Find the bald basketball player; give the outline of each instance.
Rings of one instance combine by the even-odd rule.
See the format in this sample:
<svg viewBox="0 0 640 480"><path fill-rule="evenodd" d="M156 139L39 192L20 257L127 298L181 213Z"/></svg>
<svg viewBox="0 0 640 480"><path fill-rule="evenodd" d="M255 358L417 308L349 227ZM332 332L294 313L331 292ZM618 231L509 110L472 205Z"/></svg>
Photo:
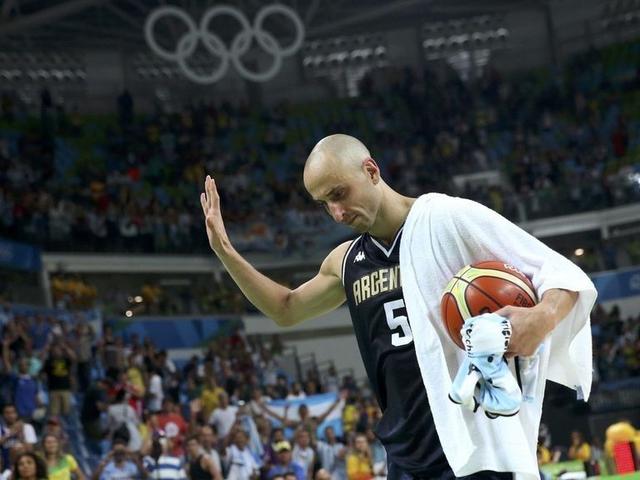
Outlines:
<svg viewBox="0 0 640 480"><path fill-rule="evenodd" d="M451 479L455 477L445 458L434 424L425 388L422 380L408 323L390 324L385 314L386 305L404 306L399 274L399 252L403 223L416 199L404 196L390 188L381 177L379 168L366 147L354 137L337 133L322 139L310 153L304 168L304 184L311 197L325 208L335 221L352 227L360 236L337 247L324 259L316 276L293 290L278 284L256 270L234 249L225 231L216 184L213 178L207 177L201 199L210 246L244 294L255 306L281 326L288 327L328 312L347 302L359 347L368 377L383 412L376 433L388 451L388 479ZM577 299L577 293L558 289L547 291L538 306L528 309L509 307L501 311L512 322L512 335L509 347L509 355L532 355L545 337L570 311ZM367 273L385 270L384 289L364 302L354 296L353 284ZM476 479L494 479L513 478L511 473L484 471L463 478Z"/></svg>

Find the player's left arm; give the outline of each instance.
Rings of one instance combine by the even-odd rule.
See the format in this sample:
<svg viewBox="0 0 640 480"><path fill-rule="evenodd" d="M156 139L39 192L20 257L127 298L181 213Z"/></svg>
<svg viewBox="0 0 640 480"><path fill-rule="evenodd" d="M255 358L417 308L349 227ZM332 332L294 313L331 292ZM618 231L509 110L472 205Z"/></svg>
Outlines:
<svg viewBox="0 0 640 480"><path fill-rule="evenodd" d="M561 321L568 316L578 299L578 292L562 289L550 289L544 293L540 302L532 308L525 308L510 306L505 307L495 312L510 319L512 331L506 356L530 356L534 354L537 348L547 335L552 332Z"/></svg>
<svg viewBox="0 0 640 480"><path fill-rule="evenodd" d="M594 286L586 274L575 264L496 212L478 203L463 199L448 197L443 208L444 222L452 222L451 231L445 233L447 243L451 243L462 252L471 253L471 261L499 259L510 263L530 277L539 297L539 303L533 308L506 307L496 312L509 318L512 328L508 356L532 356L546 337L565 319L572 316L575 307L577 315L587 317L596 297Z"/></svg>

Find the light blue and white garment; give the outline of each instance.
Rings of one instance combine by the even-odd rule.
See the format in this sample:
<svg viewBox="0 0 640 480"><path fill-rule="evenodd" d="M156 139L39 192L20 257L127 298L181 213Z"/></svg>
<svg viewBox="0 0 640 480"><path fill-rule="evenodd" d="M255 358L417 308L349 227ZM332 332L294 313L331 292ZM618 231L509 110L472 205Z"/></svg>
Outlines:
<svg viewBox="0 0 640 480"><path fill-rule="evenodd" d="M467 354L454 379L449 396L451 401L475 412L480 407L489 418L493 419L503 416L512 416L518 413L522 400L522 393L516 379L509 369L507 362L504 357L511 335L511 326L508 319L493 313L487 313L467 319L460 330L462 341L465 346Z"/></svg>

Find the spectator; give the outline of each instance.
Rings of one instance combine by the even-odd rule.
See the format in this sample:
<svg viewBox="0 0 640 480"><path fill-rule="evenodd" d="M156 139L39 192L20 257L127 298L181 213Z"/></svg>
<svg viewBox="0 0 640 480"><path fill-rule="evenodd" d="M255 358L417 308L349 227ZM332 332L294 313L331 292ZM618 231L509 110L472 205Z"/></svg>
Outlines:
<svg viewBox="0 0 640 480"><path fill-rule="evenodd" d="M568 456L570 460L579 460L584 462L590 460L591 456L591 448L589 444L584 440L582 432L578 431L571 431L571 444L568 451Z"/></svg>
<svg viewBox="0 0 640 480"><path fill-rule="evenodd" d="M84 475L73 456L69 454L64 454L61 447L58 438L54 435L48 434L43 436L42 442L45 461L47 465L48 476L48 480L71 480L71 475L74 475L75 480L84 480Z"/></svg>
<svg viewBox="0 0 640 480"><path fill-rule="evenodd" d="M49 340L51 332L51 327L49 323L49 318L43 315L35 315L35 322L30 326L29 333L33 343L33 348L38 351L43 350Z"/></svg>
<svg viewBox="0 0 640 480"><path fill-rule="evenodd" d="M142 414L143 404L143 400L145 393L145 388L142 370L136 365L135 360L136 356L135 353L131 353L128 357L128 369L122 374L125 386L129 395L129 403L139 416Z"/></svg>
<svg viewBox="0 0 640 480"><path fill-rule="evenodd" d="M155 413L161 411L164 398L163 386L162 385L161 369L157 367L152 367L151 371L151 375L147 392L147 404L146 406L149 411Z"/></svg>
<svg viewBox="0 0 640 480"><path fill-rule="evenodd" d="M55 416L62 415L67 416L71 410L71 366L76 357L74 352L64 340L56 340L44 349L43 356L47 359L44 364L43 368L47 381L49 393L49 414Z"/></svg>
<svg viewBox="0 0 640 480"><path fill-rule="evenodd" d="M238 407L229 404L229 398L226 392L221 392L218 396L218 407L214 409L209 418L209 422L207 423L214 425L220 437L223 438L227 436L236 420L237 419Z"/></svg>
<svg viewBox="0 0 640 480"><path fill-rule="evenodd" d="M93 454L100 454L101 450L100 443L103 437L104 432L102 427L101 414L108 410L107 387L107 379L97 379L85 392L80 417L87 445Z"/></svg>
<svg viewBox="0 0 640 480"><path fill-rule="evenodd" d="M337 440L333 426L327 426L324 431L325 440L319 440L316 446L321 468L326 471L331 475L331 480L347 480L345 458L346 460L347 449L345 445Z"/></svg>
<svg viewBox="0 0 640 480"><path fill-rule="evenodd" d="M42 432L42 436L49 435L53 435L58 439L61 449L66 449L69 445L69 438L58 417L49 417L45 424Z"/></svg>
<svg viewBox="0 0 640 480"><path fill-rule="evenodd" d="M47 480L48 477L46 464L40 456L32 452L25 452L18 455L14 463L12 475L12 480Z"/></svg>
<svg viewBox="0 0 640 480"><path fill-rule="evenodd" d="M327 392L339 392L339 379L334 365L332 364L329 368L326 376L324 380L324 384Z"/></svg>
<svg viewBox="0 0 640 480"><path fill-rule="evenodd" d="M260 456L261 469L265 476L275 460L275 455L271 443L271 433L272 435L271 425L268 419L264 417L254 413L255 423L257 431L259 444L259 450L262 452Z"/></svg>
<svg viewBox="0 0 640 480"><path fill-rule="evenodd" d="M298 429L295 434L295 441L292 453L292 460L300 465L302 465L305 473L305 478L311 480L313 476L313 468L315 460L315 455L313 450L310 445L311 441L310 435L308 431L304 429Z"/></svg>
<svg viewBox="0 0 640 480"><path fill-rule="evenodd" d="M205 452L198 439L196 436L189 436L185 442L188 461L189 480L222 480L221 470L216 466L210 455Z"/></svg>
<svg viewBox="0 0 640 480"><path fill-rule="evenodd" d="M322 468L320 468L316 473L314 479L315 480L332 480L333 478L331 474L326 469Z"/></svg>
<svg viewBox="0 0 640 480"><path fill-rule="evenodd" d="M89 389L91 378L91 363L93 354L92 349L94 338L92 330L89 324L83 321L75 326L75 349L77 353L77 370L78 386L80 391L85 392Z"/></svg>
<svg viewBox="0 0 640 480"><path fill-rule="evenodd" d="M9 453L12 448L18 444L22 444L26 445L30 448L37 443L37 439L35 431L32 425L21 420L17 412L15 405L11 404L7 404L3 406L2 415L2 421L0 424L0 442L2 457L5 464L9 464Z"/></svg>
<svg viewBox="0 0 640 480"><path fill-rule="evenodd" d="M92 476L92 480L114 480L147 478L146 470L142 464L139 454L127 450L127 442L121 439L114 439L112 449L98 465L94 471Z"/></svg>
<svg viewBox="0 0 640 480"><path fill-rule="evenodd" d="M307 398L305 393L302 389L301 385L299 382L295 382L292 384L291 391L286 395L286 400L294 400Z"/></svg>
<svg viewBox="0 0 640 480"><path fill-rule="evenodd" d="M210 419L212 413L219 405L219 400L220 394L226 393L222 387L218 386L214 376L212 375L206 375L204 378L204 387L201 393L200 398L202 402L202 414L204 419Z"/></svg>
<svg viewBox="0 0 640 480"><path fill-rule="evenodd" d="M387 458L386 451L380 441L376 436L372 427L368 427L365 432L368 441L372 459L373 471L376 478L387 478Z"/></svg>
<svg viewBox="0 0 640 480"><path fill-rule="evenodd" d="M354 448L352 452L347 455L346 464L348 480L370 480L374 477L373 472L372 455L368 443L367 438L365 434L357 434L355 438Z"/></svg>
<svg viewBox="0 0 640 480"><path fill-rule="evenodd" d="M199 428L199 440L204 454L209 456L218 472L222 472L222 465L219 453L218 454L217 448L218 440L215 428L210 425L205 425Z"/></svg>
<svg viewBox="0 0 640 480"><path fill-rule="evenodd" d="M289 428L296 428L300 426L307 430L311 436L315 434L316 428L320 423L321 425L331 413L341 402L343 396L337 396L335 401L329 406L319 415L312 418L310 415L308 406L305 404L300 404L298 408L298 419L289 419L288 416L289 404L286 405L284 411L284 415L279 415L263 403L259 405L266 413L280 422L285 426Z"/></svg>
<svg viewBox="0 0 640 480"><path fill-rule="evenodd" d="M180 458L170 454L171 450L171 440L164 436L158 436L153 439L149 455L144 457L144 465L149 477L159 480L186 480L186 473L182 465Z"/></svg>
<svg viewBox="0 0 640 480"><path fill-rule="evenodd" d="M102 341L98 346L101 354L102 365L106 370L107 377L114 382L117 382L120 372L124 369L125 363L125 355L123 341L121 337L112 337L110 330L105 329Z"/></svg>
<svg viewBox="0 0 640 480"><path fill-rule="evenodd" d="M141 437L137 426L140 422L138 415L127 402L127 393L124 389L120 389L117 394L112 404L107 408L107 430L112 441L119 439L127 443L129 451L138 451L142 445Z"/></svg>
<svg viewBox="0 0 640 480"><path fill-rule="evenodd" d="M551 457L551 453L549 449L542 444L538 444L537 447L537 455L538 465L540 466L545 465L551 463L552 458Z"/></svg>
<svg viewBox="0 0 640 480"><path fill-rule="evenodd" d="M276 462L267 474L267 478L271 478L277 475L285 475L290 472L294 473L295 477L295 480L306 480L306 477L304 467L292 461L292 451L290 443L285 440L281 440L274 445L274 450L277 456Z"/></svg>
<svg viewBox="0 0 640 480"><path fill-rule="evenodd" d="M18 362L18 373L10 376L12 384L12 397L20 417L26 420L32 420L35 409L39 406L38 391L38 382L29 372L29 360L26 358L21 358ZM4 350L3 353L6 371L11 372L11 367L7 350Z"/></svg>
<svg viewBox="0 0 640 480"><path fill-rule="evenodd" d="M259 472L259 466L247 446L249 438L248 434L241 429L237 429L230 433L231 443L227 448L225 454L225 462L228 472L226 480L253 480L257 479Z"/></svg>
<svg viewBox="0 0 640 480"><path fill-rule="evenodd" d="M166 436L171 442L172 447L171 452L175 456L179 457L183 455L183 442L188 430L188 424L170 397L166 397L163 402L163 410L157 416L158 428L165 432Z"/></svg>

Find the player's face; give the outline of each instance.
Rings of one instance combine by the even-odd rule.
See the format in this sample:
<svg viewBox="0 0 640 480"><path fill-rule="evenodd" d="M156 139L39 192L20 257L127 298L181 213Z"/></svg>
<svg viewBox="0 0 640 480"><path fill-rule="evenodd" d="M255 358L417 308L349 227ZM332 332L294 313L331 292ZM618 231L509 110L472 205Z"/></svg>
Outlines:
<svg viewBox="0 0 640 480"><path fill-rule="evenodd" d="M340 171L330 170L319 172L314 170L305 176L305 185L310 194L318 203L322 205L335 221L348 226L360 233L368 231L375 222L381 201L380 193L376 187L372 175L379 179L379 172L374 162L368 159L360 170Z"/></svg>

